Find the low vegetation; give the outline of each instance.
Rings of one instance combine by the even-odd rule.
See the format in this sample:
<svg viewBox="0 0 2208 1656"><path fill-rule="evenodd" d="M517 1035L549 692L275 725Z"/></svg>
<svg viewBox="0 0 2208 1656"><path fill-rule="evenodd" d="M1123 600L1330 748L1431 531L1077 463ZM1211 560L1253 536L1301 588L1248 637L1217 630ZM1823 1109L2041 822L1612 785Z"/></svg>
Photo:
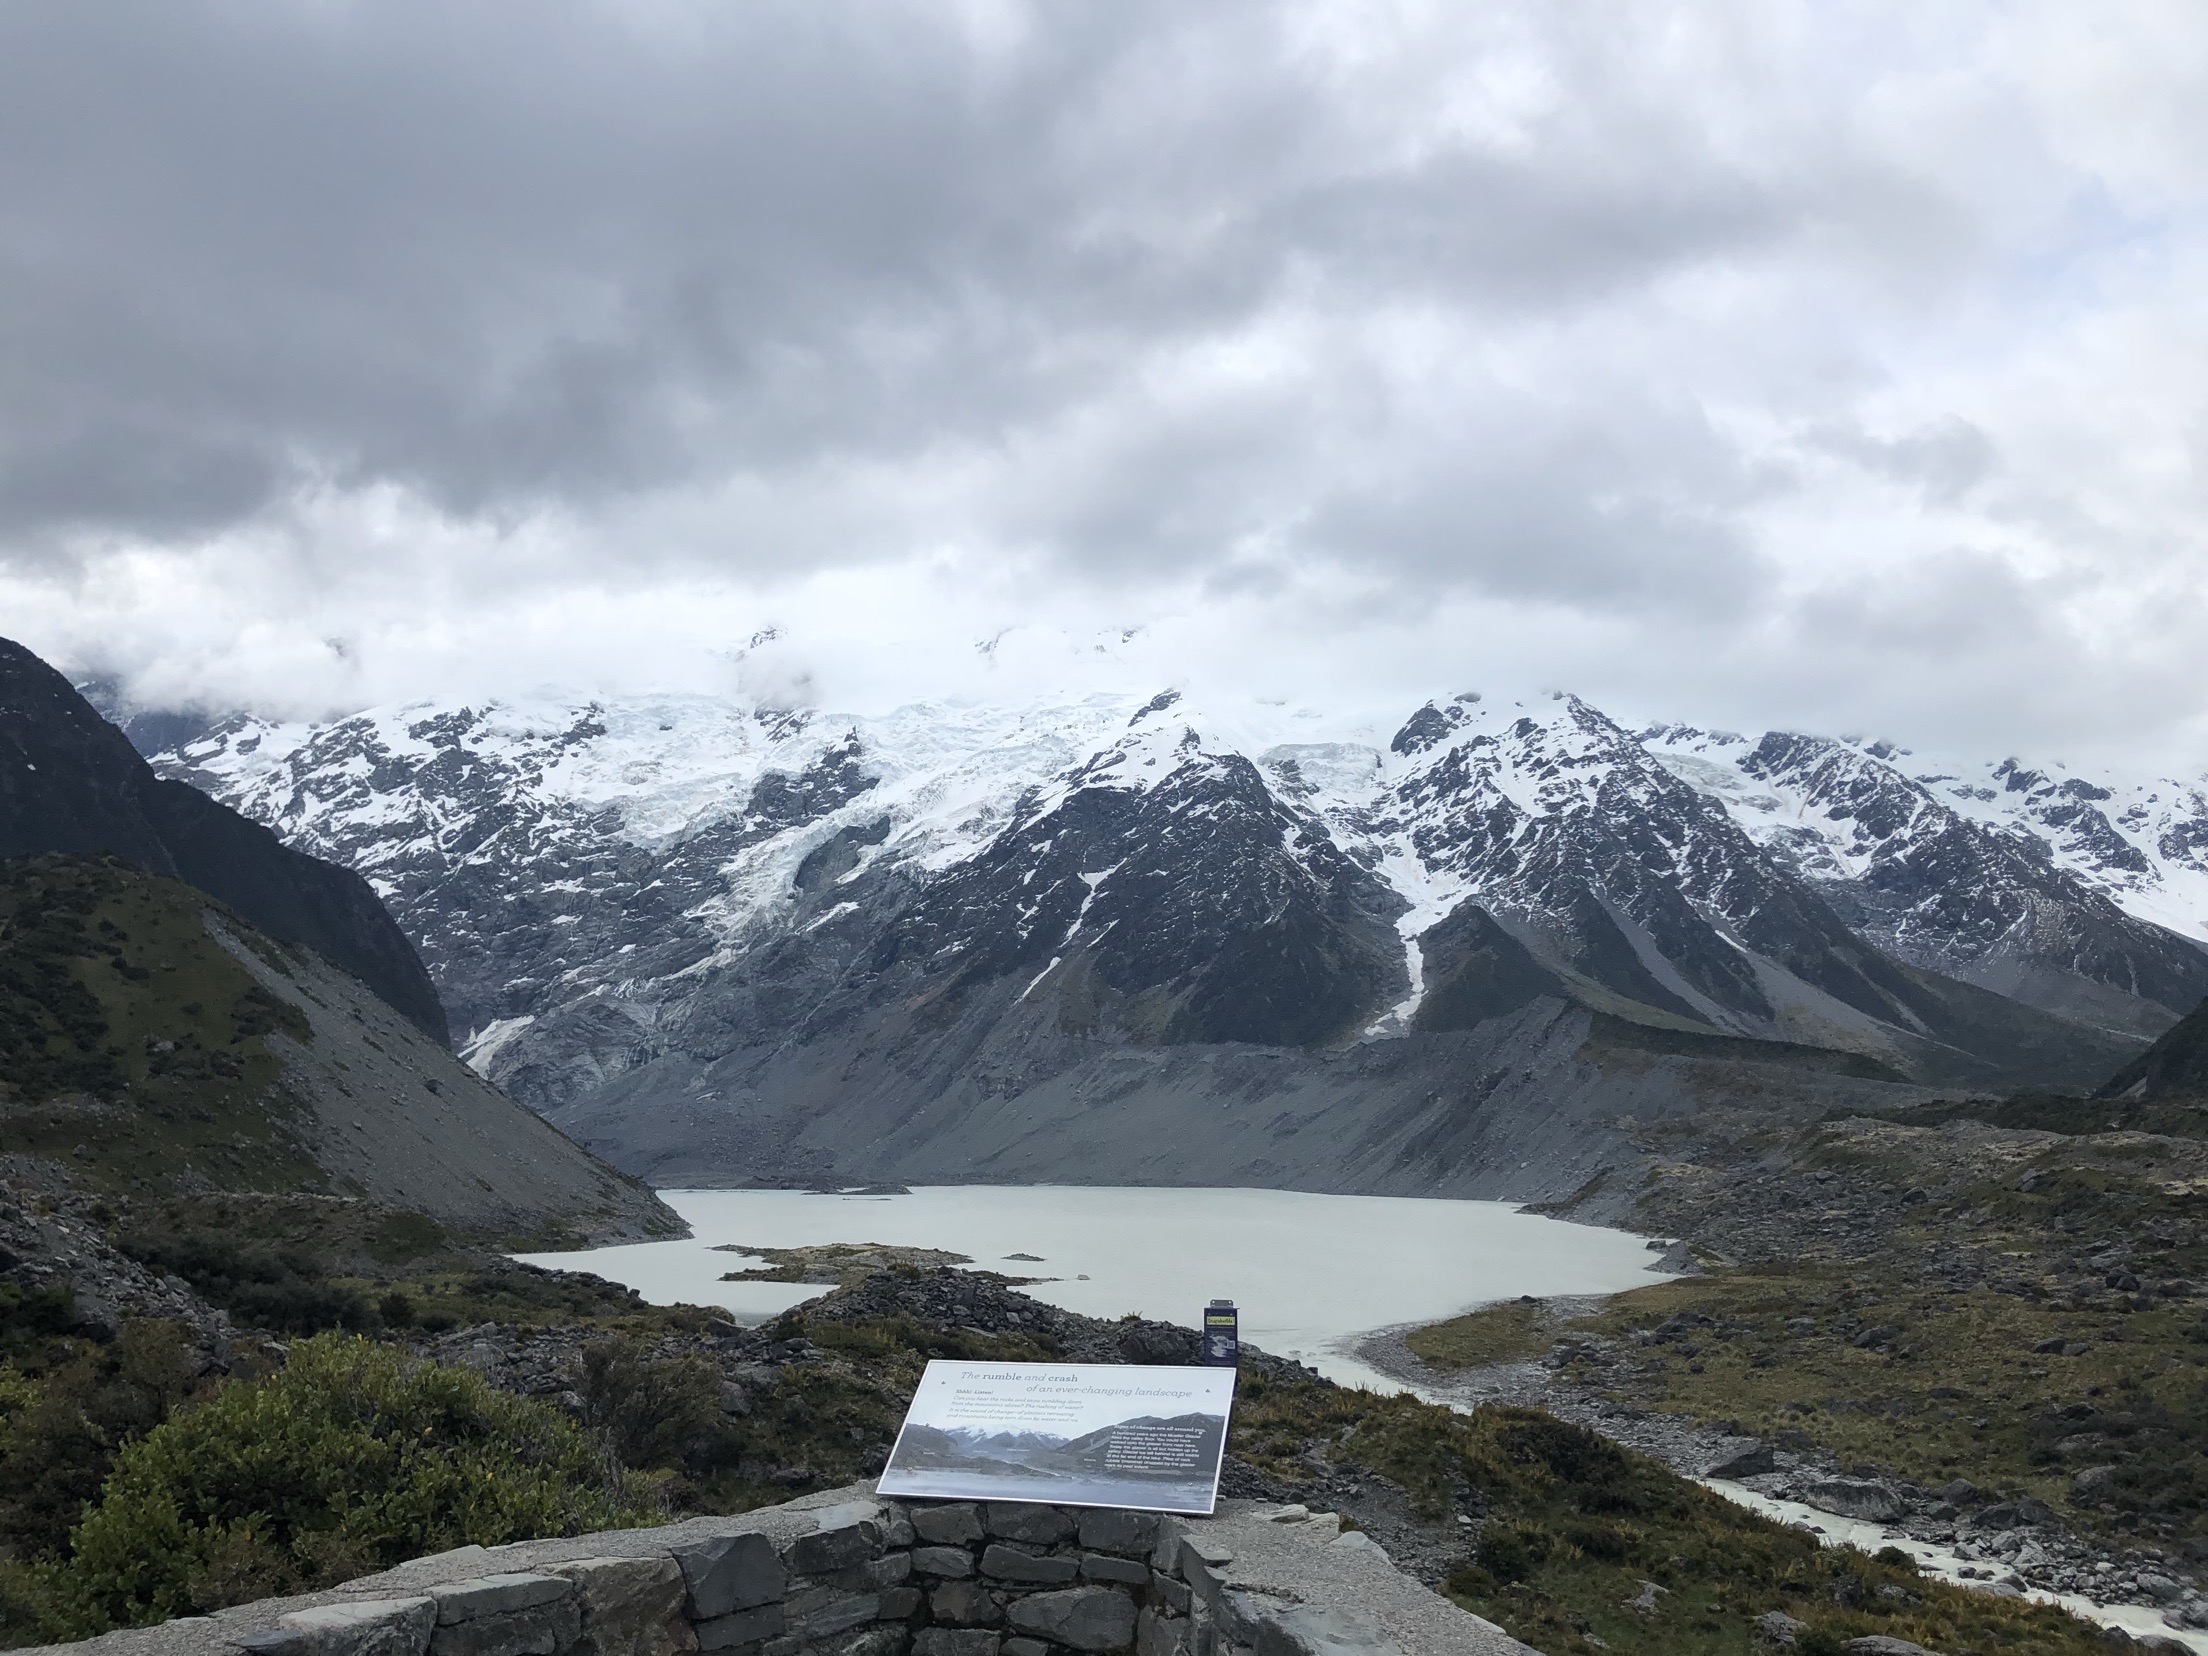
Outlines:
<svg viewBox="0 0 2208 1656"><path fill-rule="evenodd" d="M298 1343L281 1369L178 1410L122 1450L99 1498L75 1528L67 1558L11 1570L7 1583L21 1616L47 1638L68 1638L342 1581L431 1551L647 1521L654 1510L645 1491L557 1409L500 1392L463 1369L418 1362L386 1346L334 1333Z"/></svg>
<svg viewBox="0 0 2208 1656"><path fill-rule="evenodd" d="M1696 1417L1936 1486L1960 1478L1989 1491L2040 1498L2085 1532L2176 1546L2208 1559L2208 1299L2208 1197L2192 1163L2195 1146L2135 1134L2057 1138L2001 1139L2010 1160L1999 1176L1952 1182L1939 1199L1911 1185L1924 1163L1853 1156L1855 1170L1879 1175L1895 1192L1892 1231L1862 1257L1753 1262L1624 1294L1583 1316L1524 1301L1500 1306L1411 1334L1412 1351L1442 1369L1550 1357L1560 1376L1612 1401ZM1813 1161L1844 1168L1850 1159L1828 1141Z"/></svg>
<svg viewBox="0 0 2208 1656"><path fill-rule="evenodd" d="M297 1189L319 1177L294 1144L271 1035L306 1041L312 1034L299 1012L269 994L208 934L202 916L212 900L175 883L151 880L113 858L42 856L0 862L0 1151L45 1157L68 1167L90 1188L120 1192L164 1192L207 1184L274 1191Z"/></svg>
<svg viewBox="0 0 2208 1656"><path fill-rule="evenodd" d="M1449 1596L1548 1653L1607 1648L1661 1656L1746 1651L1754 1619L1776 1609L1805 1624L1800 1651L1877 1633L1942 1651L2076 1653L2098 1650L2097 1631L2058 1612L1921 1579L1898 1552L1874 1558L1846 1549L1822 1549L1804 1532L1771 1523L1590 1432L1531 1409L1482 1408L1467 1415L1415 1400L1310 1384L1244 1380L1237 1406L1230 1450L1254 1465L1292 1479L1307 1473L1315 1456L1375 1473L1399 1485L1424 1517L1470 1508L1482 1514L1478 1540L1444 1583Z"/></svg>

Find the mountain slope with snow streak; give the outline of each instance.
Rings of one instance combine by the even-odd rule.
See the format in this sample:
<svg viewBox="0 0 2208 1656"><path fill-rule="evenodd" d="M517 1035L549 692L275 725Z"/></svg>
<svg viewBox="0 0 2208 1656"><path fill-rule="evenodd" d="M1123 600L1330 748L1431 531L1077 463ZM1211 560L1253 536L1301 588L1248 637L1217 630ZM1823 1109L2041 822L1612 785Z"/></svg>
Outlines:
<svg viewBox="0 0 2208 1656"><path fill-rule="evenodd" d="M2050 1011L2152 1036L2208 993L2208 959L2196 943L2150 919L2194 875L2181 857L2152 863L2084 798L2090 784L2053 785L2010 762L1994 771L2020 780L2015 806L1988 811L2002 796L1939 771L1911 776L1898 749L1773 732L1755 740L1678 726L1643 732L1647 747L1676 774L1720 803L1749 836L1824 893L1856 929L1899 958L1936 969ZM2169 834L2174 849L2187 849L2182 835Z"/></svg>
<svg viewBox="0 0 2208 1656"><path fill-rule="evenodd" d="M698 697L581 698L381 709L315 726L233 719L159 764L371 880L420 945L473 1063L621 1164L656 1177L916 1176L936 1158L960 1176L1049 1176L1050 1144L1116 1119L1200 1121L1215 1148L1244 1105L1280 1105L1237 1154L1292 1181L1334 1167L1346 1189L1433 1185L1436 1145L1513 1145L1534 1128L1497 1100L1584 1098L1590 1122L1738 1090L1759 1099L1928 1084L2091 1086L2208 992L2208 952L2139 917L2023 823L2053 808L2026 785L2010 818L1965 813L1870 750L1808 738L1740 739L1669 727L1636 735L1572 696L1437 698L1391 730L1267 703L1200 706L1172 691L989 705L930 702L864 718ZM1090 1148L1092 1177L1161 1175L1118 1138Z"/></svg>

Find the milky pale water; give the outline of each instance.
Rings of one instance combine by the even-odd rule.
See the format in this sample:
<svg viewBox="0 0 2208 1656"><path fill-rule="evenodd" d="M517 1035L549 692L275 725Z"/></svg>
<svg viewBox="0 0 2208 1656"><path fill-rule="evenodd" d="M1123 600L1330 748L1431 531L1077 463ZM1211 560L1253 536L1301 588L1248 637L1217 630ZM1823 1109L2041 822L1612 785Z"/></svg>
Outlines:
<svg viewBox="0 0 2208 1656"><path fill-rule="evenodd" d="M787 1191L663 1190L658 1194L693 1227L693 1239L519 1257L550 1268L584 1269L632 1287L651 1302L721 1306L744 1323L762 1321L825 1290L793 1284L722 1282L724 1273L757 1264L719 1245L785 1248L831 1243L876 1243L924 1247L970 1255L976 1268L1041 1279L1022 1291L1070 1311L1110 1320L1130 1312L1194 1329L1211 1297L1237 1302L1243 1339L1272 1353L1298 1357L1339 1382L1397 1388L1347 1353L1358 1337L1377 1329L1442 1319L1504 1298L1615 1293L1657 1281L1645 1238L1528 1214L1504 1203L1235 1189L961 1186L917 1188L904 1195L827 1194Z"/></svg>

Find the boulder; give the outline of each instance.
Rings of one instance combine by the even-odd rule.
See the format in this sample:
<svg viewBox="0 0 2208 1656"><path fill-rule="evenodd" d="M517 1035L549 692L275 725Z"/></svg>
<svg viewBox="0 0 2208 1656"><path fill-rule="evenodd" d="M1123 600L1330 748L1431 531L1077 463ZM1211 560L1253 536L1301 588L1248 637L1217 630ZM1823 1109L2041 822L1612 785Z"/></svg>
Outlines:
<svg viewBox="0 0 2208 1656"><path fill-rule="evenodd" d="M1368 1613L1349 1607L1319 1608L1299 1607L1266 1615L1257 1623L1256 1656L1403 1656L1402 1648Z"/></svg>
<svg viewBox="0 0 2208 1656"><path fill-rule="evenodd" d="M2012 1502L2000 1502L1985 1508L1978 1516L1979 1525L1987 1530L2002 1531L2014 1528L2045 1525L2054 1522L2054 1511L2036 1498L2026 1497Z"/></svg>
<svg viewBox="0 0 2208 1656"><path fill-rule="evenodd" d="M1018 1631L1078 1650L1091 1652L1117 1650L1131 1643L1135 1633L1136 1609L1131 1597L1113 1588L1080 1587L1067 1590L1041 1593L1016 1600L1007 1608L1010 1622Z"/></svg>
<svg viewBox="0 0 2208 1656"><path fill-rule="evenodd" d="M2112 1463L2081 1469L2071 1480L2070 1494L2073 1502L2098 1503L2112 1491L2119 1468Z"/></svg>
<svg viewBox="0 0 2208 1656"><path fill-rule="evenodd" d="M1737 1479L1769 1473L1777 1469L1772 1445L1750 1436L1733 1436L1721 1439L1712 1447L1705 1459L1700 1475L1708 1478Z"/></svg>
<svg viewBox="0 0 2208 1656"><path fill-rule="evenodd" d="M1850 1656L1938 1656L1919 1644L1888 1635L1876 1634L1854 1638L1845 1647Z"/></svg>
<svg viewBox="0 0 2208 1656"><path fill-rule="evenodd" d="M1892 1522L1907 1512L1907 1502L1898 1491L1884 1481L1841 1478L1824 1478L1807 1481L1803 1486L1803 1498L1807 1504L1836 1515L1871 1522Z"/></svg>
<svg viewBox="0 0 2208 1656"><path fill-rule="evenodd" d="M1758 1617L1754 1625L1755 1636L1761 1641L1774 1646L1787 1647L1794 1645L1806 1624L1779 1610L1772 1610Z"/></svg>

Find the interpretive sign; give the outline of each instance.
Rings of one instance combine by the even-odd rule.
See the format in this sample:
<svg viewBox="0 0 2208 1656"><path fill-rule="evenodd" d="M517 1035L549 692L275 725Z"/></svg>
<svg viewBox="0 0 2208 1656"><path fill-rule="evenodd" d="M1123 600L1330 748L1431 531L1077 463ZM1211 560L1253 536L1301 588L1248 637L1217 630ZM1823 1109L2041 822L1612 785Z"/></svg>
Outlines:
<svg viewBox="0 0 2208 1656"><path fill-rule="evenodd" d="M930 1360L878 1486L881 1495L1030 1501L1208 1515L1213 1511L1236 1375L1221 1368L999 1363Z"/></svg>

